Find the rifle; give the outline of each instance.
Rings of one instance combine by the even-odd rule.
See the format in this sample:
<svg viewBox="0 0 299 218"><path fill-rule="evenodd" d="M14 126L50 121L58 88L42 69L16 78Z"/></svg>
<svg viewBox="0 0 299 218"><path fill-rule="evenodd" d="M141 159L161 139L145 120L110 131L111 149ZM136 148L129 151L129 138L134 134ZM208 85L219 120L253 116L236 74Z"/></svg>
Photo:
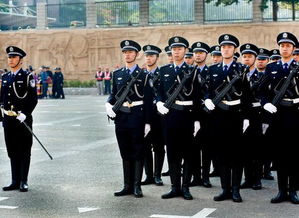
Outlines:
<svg viewBox="0 0 299 218"><path fill-rule="evenodd" d="M112 109L116 114L119 110L120 111L127 113L130 113L131 111L132 110L128 107L124 107L122 106L124 102L127 97L129 92L130 92L131 88L141 73L142 70L141 69L135 77L134 76L130 77L132 78L125 88L120 89L115 96L117 101L116 102L112 108ZM128 98L129 103L131 103L133 102L129 99Z"/></svg>
<svg viewBox="0 0 299 218"><path fill-rule="evenodd" d="M287 106L290 105L288 102L282 102L282 99L288 87L289 86L292 79L299 70L299 65L297 65L297 67L293 69L292 69L287 78L286 78L279 91L276 91L275 89L276 94L273 99L271 103L275 106L276 106L280 103L281 103Z"/></svg>
<svg viewBox="0 0 299 218"><path fill-rule="evenodd" d="M220 104L223 98L233 86L237 80L238 81L248 70L249 68L247 65L244 70L241 74L237 73L236 74L234 78L220 91L217 94L212 100L212 103L213 101L214 105L218 105L221 108L225 110L228 110L229 106L224 104ZM204 107L204 110L207 112L211 112L207 109L209 108Z"/></svg>
<svg viewBox="0 0 299 218"><path fill-rule="evenodd" d="M196 69L196 67L194 67L194 68L191 72L187 73L184 70L184 76L181 82L169 96L167 100L165 101L164 106L169 109L169 108L173 107L173 105L177 97L180 93L182 89L183 89L186 82L190 77ZM183 110L183 106L181 105L176 105L174 109Z"/></svg>

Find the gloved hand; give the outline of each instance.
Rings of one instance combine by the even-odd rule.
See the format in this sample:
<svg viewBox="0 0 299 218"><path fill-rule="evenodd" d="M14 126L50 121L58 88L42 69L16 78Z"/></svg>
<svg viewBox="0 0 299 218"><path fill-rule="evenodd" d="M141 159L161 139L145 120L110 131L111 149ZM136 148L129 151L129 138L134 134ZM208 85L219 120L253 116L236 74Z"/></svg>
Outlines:
<svg viewBox="0 0 299 218"><path fill-rule="evenodd" d="M150 131L151 129L150 124L145 124L144 135L144 137L146 137Z"/></svg>
<svg viewBox="0 0 299 218"><path fill-rule="evenodd" d="M215 106L211 99L206 99L204 102L205 105L208 110L214 110L215 108Z"/></svg>
<svg viewBox="0 0 299 218"><path fill-rule="evenodd" d="M115 112L112 110L112 106L113 107L110 103L106 102L105 104L106 110L107 115L111 118L115 118L116 116Z"/></svg>
<svg viewBox="0 0 299 218"><path fill-rule="evenodd" d="M244 119L243 122L243 134L245 132L248 127L249 127L250 123L248 119Z"/></svg>
<svg viewBox="0 0 299 218"><path fill-rule="evenodd" d="M26 118L26 115L22 113L19 113L17 117L15 118L20 121L20 123L24 122Z"/></svg>
<svg viewBox="0 0 299 218"><path fill-rule="evenodd" d="M200 123L199 121L195 121L194 124L194 131L193 136L195 137L200 129L201 128Z"/></svg>
<svg viewBox="0 0 299 218"><path fill-rule="evenodd" d="M275 107L272 103L266 103L263 107L265 110L271 113L276 113L277 111L276 105Z"/></svg>
<svg viewBox="0 0 299 218"><path fill-rule="evenodd" d="M262 123L262 133L264 136L266 132L269 126L270 125L266 123Z"/></svg>
<svg viewBox="0 0 299 218"><path fill-rule="evenodd" d="M163 102L160 101L156 103L157 108L158 112L162 114L162 115L166 115L169 111L169 109L165 107Z"/></svg>

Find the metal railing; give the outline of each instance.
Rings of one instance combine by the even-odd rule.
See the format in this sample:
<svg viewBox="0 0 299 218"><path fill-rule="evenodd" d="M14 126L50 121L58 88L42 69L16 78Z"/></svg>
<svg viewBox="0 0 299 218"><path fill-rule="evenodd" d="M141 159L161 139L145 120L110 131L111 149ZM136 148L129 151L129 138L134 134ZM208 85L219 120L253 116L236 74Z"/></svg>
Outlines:
<svg viewBox="0 0 299 218"><path fill-rule="evenodd" d="M51 28L64 28L81 27L85 27L86 25L86 4L84 3L70 3L66 4L48 4L47 7L47 17L54 18L54 21L50 22L48 22L48 27Z"/></svg>
<svg viewBox="0 0 299 218"><path fill-rule="evenodd" d="M134 25L135 26L139 24L139 1L137 0L131 0L129 1L110 1L96 2L97 12L97 25L106 27L117 26L130 26Z"/></svg>
<svg viewBox="0 0 299 218"><path fill-rule="evenodd" d="M157 24L174 24L189 23L193 23L194 21L194 0L149 0L149 23L150 25Z"/></svg>
<svg viewBox="0 0 299 218"><path fill-rule="evenodd" d="M277 21L288 21L299 20L299 2L298 0L294 0L294 7L293 9L292 3L288 3L278 2L277 4L278 8L277 15ZM267 5L268 6L263 12L263 20L266 21L272 21L274 20L273 3L272 1L268 0Z"/></svg>
<svg viewBox="0 0 299 218"><path fill-rule="evenodd" d="M205 3L204 8L204 22L207 23L224 23L245 22L251 22L252 20L252 2L247 3L249 2L246 0L240 0L238 4L234 4L226 6L222 5L217 6L214 4L218 1L214 0L209 3Z"/></svg>
<svg viewBox="0 0 299 218"><path fill-rule="evenodd" d="M41 13L41 16L46 13L47 21L46 27L51 28L86 28L87 22L87 16L96 21L97 27L112 27L135 26L139 26L140 20L140 16L146 16L141 14L144 9L140 10L140 4L139 0L99 0L94 3L95 9L91 10L91 14L87 14L89 10L84 3L46 4L46 11ZM148 25L190 24L195 23L199 23L194 19L199 17L203 18L204 24L221 23L252 22L253 18L253 11L252 1L244 0L239 0L237 5L236 3L226 6L222 4L216 5L217 0L202 0L203 8L202 12L195 11L197 0L148 0L148 16L142 18L148 19ZM36 5L30 6L15 6L11 4L0 4L0 26L1 30L8 30L29 29L36 28L38 18ZM294 0L294 3L280 2L277 3L278 10L277 13L273 13L273 2L268 0L267 5L263 12L263 21L299 21L299 0ZM273 19L274 16L278 19Z"/></svg>

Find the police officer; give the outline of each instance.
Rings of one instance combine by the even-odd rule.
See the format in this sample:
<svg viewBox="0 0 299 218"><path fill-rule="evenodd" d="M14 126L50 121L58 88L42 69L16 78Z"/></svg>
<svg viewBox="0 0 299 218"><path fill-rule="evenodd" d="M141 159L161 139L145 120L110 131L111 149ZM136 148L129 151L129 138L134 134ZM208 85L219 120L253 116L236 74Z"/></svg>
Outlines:
<svg viewBox="0 0 299 218"><path fill-rule="evenodd" d="M244 148L239 145L243 127L244 132L249 125L248 114L248 110L250 107L250 103L248 100L249 92L250 94L249 84L244 74L245 71L243 66L233 60L234 52L239 45L239 41L235 36L228 34L224 34L219 37L218 41L220 46L223 59L223 62L209 67L209 88L204 101L206 108L211 111L211 144L212 142L216 153L219 165L219 170L222 190L222 193L214 197L214 201L222 201L227 199L231 199L235 202L243 202L239 192L242 175L242 161L241 150ZM216 93L226 90L227 85L234 77L239 78L233 85L226 93L219 104L215 105L212 99L219 94Z"/></svg>
<svg viewBox="0 0 299 218"><path fill-rule="evenodd" d="M296 37L292 33L286 32L282 32L277 37L277 42L281 56L281 60L267 65L263 81L260 86L261 99L261 103L263 107L271 116L269 131L271 131L271 137L274 138L270 142L274 152L274 159L277 169L278 189L279 191L276 197L271 199L271 203L278 203L289 200L295 204L299 204L299 199L296 192L296 175L298 172L297 153L297 149L293 142L293 138L298 134L299 126L299 115L298 111L299 95L298 88L299 84L298 73L298 63L294 61L292 55L298 42ZM296 72L289 83L286 83L286 79L294 69ZM278 94L283 95L282 99L276 97ZM286 90L282 89L286 86Z"/></svg>
<svg viewBox="0 0 299 218"><path fill-rule="evenodd" d="M299 62L299 43L296 47L296 48L293 53L293 57L296 62Z"/></svg>
<svg viewBox="0 0 299 218"><path fill-rule="evenodd" d="M61 71L61 68L59 67L54 68L55 72L53 76L53 97L56 98L60 98L64 99L65 98L63 89L64 79L63 75Z"/></svg>
<svg viewBox="0 0 299 218"><path fill-rule="evenodd" d="M211 162L212 153L210 149L210 145L208 144L209 140L209 114L205 114L204 116L200 117L201 128L199 132L196 136L194 140L195 144L194 146L193 159L193 180L190 185L191 186L201 185L207 188L213 187L212 186L209 179L209 175ZM206 43L202 42L194 42L191 48L193 52L195 65L197 68L197 76L200 84L204 84L208 73L208 68L206 64L206 60L210 51L210 47ZM202 96L204 95L204 91L201 95ZM200 98L199 101L203 101ZM205 89L203 87L201 90Z"/></svg>
<svg viewBox="0 0 299 218"><path fill-rule="evenodd" d="M270 51L270 55L271 53L270 57L270 61L272 62L276 62L280 60L281 58L280 52L279 49L274 49Z"/></svg>
<svg viewBox="0 0 299 218"><path fill-rule="evenodd" d="M157 111L156 105L154 100L152 111L151 118L150 126L151 124L151 131L145 139L146 145L146 150L144 166L146 177L146 179L140 184L144 185L151 184L155 184L159 186L163 185L163 182L161 178L161 173L163 165L165 153L164 147L163 132L161 118ZM151 81L153 96L157 96L157 91L159 84L159 68L157 65L159 58L159 54L162 52L161 49L156 46L152 45L144 45L143 49L145 56L145 63L147 68L147 72L151 75ZM154 161L153 161L152 148L154 153ZM154 162L154 174L153 171L153 163Z"/></svg>
<svg viewBox="0 0 299 218"><path fill-rule="evenodd" d="M272 155L270 155L271 151L270 153L271 148L269 148L266 146L261 146L259 150L260 151L262 156L261 156L263 164L262 165L262 179L270 180L274 180L274 178L271 172L271 162ZM271 52L268 50L264 48L259 48L259 53L257 57L256 63L256 67L259 75L264 75L265 70L270 58ZM261 138L262 142L263 141L271 140L271 136L269 135L269 131L267 131L269 124L265 122L267 122L267 120L262 120L264 121L262 125L263 136ZM261 111L262 115L265 111Z"/></svg>
<svg viewBox="0 0 299 218"><path fill-rule="evenodd" d="M164 49L164 50L167 55L167 60L169 61L166 61L170 64L173 64L173 59L171 50L170 46L166 46Z"/></svg>
<svg viewBox="0 0 299 218"><path fill-rule="evenodd" d="M259 73L255 67L256 58L259 54L260 57L264 54L260 53L258 47L250 43L246 43L241 46L240 49L242 60L242 64L249 66L249 71L246 76L247 80L249 81L251 90L252 98L252 109L249 116L250 125L247 129L243 134L243 143L246 150L245 152L246 156L244 165L245 181L241 186L241 188L251 188L255 190L258 190L262 188L261 179L262 169L261 156L262 154L261 149L262 145L261 142L262 132L261 109L260 100L257 94L258 85L262 74Z"/></svg>
<svg viewBox="0 0 299 218"><path fill-rule="evenodd" d="M28 192L28 184L27 184L30 161L32 142L32 135L22 122L25 122L30 127L32 128L32 113L37 103L37 97L35 80L34 80L33 75L27 72L22 69L23 59L27 54L20 48L13 46L6 47L6 52L8 56L8 64L11 71L3 75L2 80L2 85L0 97L0 103L3 116L3 120L4 134L6 146L11 165L12 182L9 186L3 187L3 191L17 190L18 189L22 192Z"/></svg>
<svg viewBox="0 0 299 218"><path fill-rule="evenodd" d="M184 62L185 60L186 64L191 65L193 65L194 61L193 52L192 53L192 48L188 48L188 50L185 55L184 58Z"/></svg>
<svg viewBox="0 0 299 218"><path fill-rule="evenodd" d="M150 75L142 70L140 68L136 63L136 59L141 49L140 45L136 42L131 40L125 40L120 43L120 45L126 66L117 70L113 74L113 83L112 92L107 101L106 106L106 111L109 117L115 120L115 130L120 152L123 162L124 186L122 190L113 194L116 196L121 196L133 194L136 198L144 197L141 188L141 181L143 168L144 152L145 149L144 138L150 131L150 114L152 106L152 92L149 83L149 79ZM123 105L120 110L115 112L112 107L122 99L124 91L128 87L128 83L134 78L136 79L134 83L130 88L129 94L125 96L125 102L119 102Z"/></svg>
<svg viewBox="0 0 299 218"><path fill-rule="evenodd" d="M169 39L169 46L171 46L172 55L174 59L174 64L164 66L160 68L160 85L158 90L157 103L157 111L163 115L164 128L167 151L167 156L172 187L171 186L171 191L161 196L164 199L172 198L180 196L187 200L193 199L192 195L190 194L189 187L191 176L191 165L192 143L193 134L194 136L200 128L199 118L197 120L199 104L198 80L196 80L196 72L184 62L184 56L189 45L188 41L182 37L176 36ZM166 107L165 104L173 94L178 92L177 89L183 80L187 82L183 83L183 87L175 98L173 103L170 107ZM181 163L184 159L183 170L183 178L181 182Z"/></svg>
<svg viewBox="0 0 299 218"><path fill-rule="evenodd" d="M240 53L239 52L235 52L234 55L234 61L237 62L238 62L239 56L240 58Z"/></svg>
<svg viewBox="0 0 299 218"><path fill-rule="evenodd" d="M210 48L210 52L212 60L213 65L214 64L221 63L222 61L222 57L220 49L220 46L219 45L215 45Z"/></svg>

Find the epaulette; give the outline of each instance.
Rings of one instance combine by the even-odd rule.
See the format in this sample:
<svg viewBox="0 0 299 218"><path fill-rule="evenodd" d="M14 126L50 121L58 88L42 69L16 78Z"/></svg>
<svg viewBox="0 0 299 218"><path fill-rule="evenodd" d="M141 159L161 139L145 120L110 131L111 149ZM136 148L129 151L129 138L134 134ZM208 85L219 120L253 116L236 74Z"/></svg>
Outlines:
<svg viewBox="0 0 299 218"><path fill-rule="evenodd" d="M122 71L123 68L119 68L113 71L112 72L113 74L117 72Z"/></svg>
<svg viewBox="0 0 299 218"><path fill-rule="evenodd" d="M168 67L172 64L166 64L162 66L161 65L160 69L167 67Z"/></svg>

